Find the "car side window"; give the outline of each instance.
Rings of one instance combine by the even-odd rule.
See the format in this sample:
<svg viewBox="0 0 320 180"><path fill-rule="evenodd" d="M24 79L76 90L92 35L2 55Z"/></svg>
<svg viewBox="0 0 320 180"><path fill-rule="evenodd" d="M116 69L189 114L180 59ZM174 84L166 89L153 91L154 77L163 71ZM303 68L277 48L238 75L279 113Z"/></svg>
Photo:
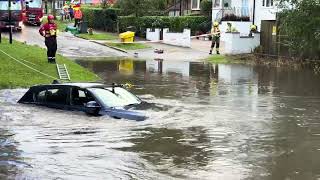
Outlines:
<svg viewBox="0 0 320 180"><path fill-rule="evenodd" d="M83 90L79 90L79 98L86 98L86 95L84 91Z"/></svg>
<svg viewBox="0 0 320 180"><path fill-rule="evenodd" d="M46 90L42 90L44 91L41 91L35 95L35 102L42 103L44 103L46 100Z"/></svg>
<svg viewBox="0 0 320 180"><path fill-rule="evenodd" d="M82 89L74 88L72 89L71 100L71 104L74 105L79 106L83 106L88 102L93 100L92 96L89 93Z"/></svg>
<svg viewBox="0 0 320 180"><path fill-rule="evenodd" d="M56 88L52 89L48 89L46 92L46 102L52 104L58 104L65 105L67 104L67 100L68 94L67 89L61 88Z"/></svg>

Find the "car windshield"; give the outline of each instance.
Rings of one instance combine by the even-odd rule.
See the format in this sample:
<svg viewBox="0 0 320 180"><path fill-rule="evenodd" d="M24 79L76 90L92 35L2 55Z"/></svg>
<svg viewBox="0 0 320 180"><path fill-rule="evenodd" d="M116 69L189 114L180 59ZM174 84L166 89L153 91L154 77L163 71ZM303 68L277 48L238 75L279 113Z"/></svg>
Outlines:
<svg viewBox="0 0 320 180"><path fill-rule="evenodd" d="M104 88L92 88L88 89L96 96L94 97L98 98L105 106L110 107L118 107L125 106L133 104L137 104L141 102L140 101L137 97L126 90L122 88L118 87L115 87L115 93L113 93L111 92L112 88L102 89Z"/></svg>
<svg viewBox="0 0 320 180"><path fill-rule="evenodd" d="M21 2L19 1L12 1L11 4L11 9L14 10L20 10L22 9L21 4ZM9 9L8 4L9 4L8 1L0 1L0 10L7 10Z"/></svg>
<svg viewBox="0 0 320 180"><path fill-rule="evenodd" d="M42 6L42 0L34 0L30 1L26 1L29 3L27 4L29 8L41 8Z"/></svg>

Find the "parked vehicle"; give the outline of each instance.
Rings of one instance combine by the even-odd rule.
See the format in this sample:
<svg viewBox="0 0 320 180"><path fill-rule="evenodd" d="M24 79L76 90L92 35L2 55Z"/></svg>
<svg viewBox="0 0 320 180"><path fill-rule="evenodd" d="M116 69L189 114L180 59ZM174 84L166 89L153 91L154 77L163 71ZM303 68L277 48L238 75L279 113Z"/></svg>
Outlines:
<svg viewBox="0 0 320 180"><path fill-rule="evenodd" d="M142 103L142 101L138 97L131 93L127 90L121 85L117 85L107 86L102 84L94 83L66 83L62 84L38 85L30 88L18 102L18 103L31 104L39 105L48 107L69 110L82 111L87 113L87 114L100 116L107 115L114 118L121 119L121 118L139 121L143 121L148 117L142 112L135 111L129 110L133 107Z"/></svg>
<svg viewBox="0 0 320 180"><path fill-rule="evenodd" d="M28 24L26 23L31 24L39 26L41 25L41 23L43 16L43 10L44 12L42 0L26 0L24 1L23 12L23 23Z"/></svg>
<svg viewBox="0 0 320 180"><path fill-rule="evenodd" d="M0 29L2 29L10 27L10 25L12 25L15 30L21 30L20 22L22 21L22 1L20 0L12 0L11 3L11 23L9 21L9 1L7 0L0 0Z"/></svg>

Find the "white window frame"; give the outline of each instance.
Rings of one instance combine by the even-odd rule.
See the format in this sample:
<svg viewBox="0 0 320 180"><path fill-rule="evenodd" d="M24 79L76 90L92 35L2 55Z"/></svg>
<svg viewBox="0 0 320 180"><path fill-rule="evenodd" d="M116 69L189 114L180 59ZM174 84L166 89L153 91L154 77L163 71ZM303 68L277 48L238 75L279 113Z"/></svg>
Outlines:
<svg viewBox="0 0 320 180"><path fill-rule="evenodd" d="M269 8L274 7L274 0L267 0L262 0L262 6L265 7ZM267 1L269 2L267 5Z"/></svg>
<svg viewBox="0 0 320 180"><path fill-rule="evenodd" d="M221 0L212 0L213 5L212 3L213 8L220 8L224 6L220 3L222 3ZM215 2L219 1L218 2L218 3ZM229 4L229 6L230 6L230 5Z"/></svg>
<svg viewBox="0 0 320 180"><path fill-rule="evenodd" d="M191 9L194 10L200 10L200 0L191 0ZM197 8L194 8L193 5L193 1L197 1Z"/></svg>

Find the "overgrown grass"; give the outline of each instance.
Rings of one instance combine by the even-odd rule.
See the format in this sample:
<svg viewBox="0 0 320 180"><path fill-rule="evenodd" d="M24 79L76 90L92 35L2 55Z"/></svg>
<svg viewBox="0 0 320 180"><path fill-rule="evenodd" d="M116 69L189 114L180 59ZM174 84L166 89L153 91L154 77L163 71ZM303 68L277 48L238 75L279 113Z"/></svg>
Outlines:
<svg viewBox="0 0 320 180"><path fill-rule="evenodd" d="M219 64L226 64L245 63L245 61L242 61L238 59L234 58L230 56L218 55L212 55L210 56L209 56L206 60L212 63Z"/></svg>
<svg viewBox="0 0 320 180"><path fill-rule="evenodd" d="M60 32L65 31L66 27L70 24L70 25L74 23L72 22L67 22L63 21L63 22L59 20L56 20L55 22L57 25Z"/></svg>
<svg viewBox="0 0 320 180"><path fill-rule="evenodd" d="M90 40L114 40L118 39L118 36L115 35L110 33L94 33L93 35L89 35L88 33L86 34L80 34L76 35L78 36L85 39Z"/></svg>
<svg viewBox="0 0 320 180"><path fill-rule="evenodd" d="M142 49L151 48L151 46L146 44L140 43L112 43L108 42L107 44L106 42L106 45L118 48L125 50L135 50Z"/></svg>
<svg viewBox="0 0 320 180"><path fill-rule="evenodd" d="M5 53L0 52L0 88L9 88L24 87L28 87L32 85L39 84L51 83L53 79L45 76L26 67L15 61L11 58L4 54ZM0 45L0 49L13 57L30 66L42 72L54 77L58 80L58 76L55 64L48 64L46 54L46 49L41 48L37 46L31 46L15 41L10 45L7 39L3 39L2 43ZM66 64L70 75L71 81L76 82L95 81L101 79L93 73L84 68L72 61L62 56L57 55L57 64Z"/></svg>

